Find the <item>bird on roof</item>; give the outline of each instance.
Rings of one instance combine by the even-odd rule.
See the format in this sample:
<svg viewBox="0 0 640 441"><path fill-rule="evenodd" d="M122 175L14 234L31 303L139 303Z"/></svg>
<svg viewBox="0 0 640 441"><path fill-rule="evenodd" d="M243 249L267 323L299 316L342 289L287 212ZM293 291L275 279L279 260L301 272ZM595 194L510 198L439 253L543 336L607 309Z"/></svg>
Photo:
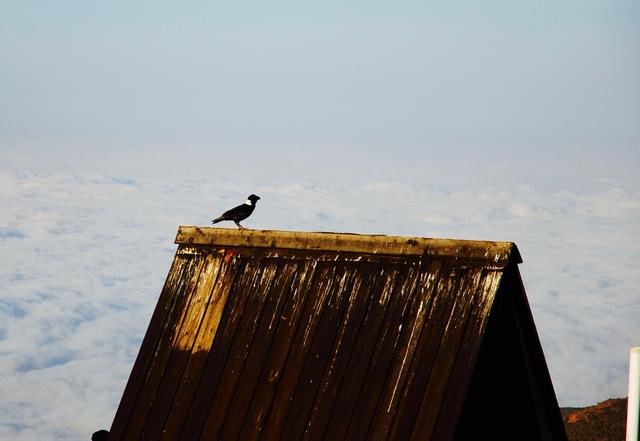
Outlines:
<svg viewBox="0 0 640 441"><path fill-rule="evenodd" d="M240 222L249 217L253 212L255 208L257 201L260 200L260 197L252 193L247 199L245 203L235 207L225 212L217 218L212 220L212 225L222 221L233 221L237 225L239 229L244 229Z"/></svg>

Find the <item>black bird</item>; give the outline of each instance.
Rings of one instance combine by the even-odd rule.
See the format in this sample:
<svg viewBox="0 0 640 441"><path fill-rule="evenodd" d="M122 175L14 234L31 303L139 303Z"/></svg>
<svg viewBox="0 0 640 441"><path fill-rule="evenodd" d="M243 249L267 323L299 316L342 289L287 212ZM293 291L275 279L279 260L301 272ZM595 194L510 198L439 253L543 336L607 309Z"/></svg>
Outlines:
<svg viewBox="0 0 640 441"><path fill-rule="evenodd" d="M212 220L212 225L222 221L232 221L241 229L245 229L239 222L247 218L251 215L255 208L257 201L261 199L258 195L251 194L245 203L229 210L225 212L217 218Z"/></svg>

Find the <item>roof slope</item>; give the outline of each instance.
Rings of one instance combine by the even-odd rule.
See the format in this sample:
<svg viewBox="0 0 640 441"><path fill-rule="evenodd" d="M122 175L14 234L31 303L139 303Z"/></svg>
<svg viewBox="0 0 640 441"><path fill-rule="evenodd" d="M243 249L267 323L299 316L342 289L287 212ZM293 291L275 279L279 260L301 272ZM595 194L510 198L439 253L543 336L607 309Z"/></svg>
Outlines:
<svg viewBox="0 0 640 441"><path fill-rule="evenodd" d="M187 227L180 227L176 240L179 247L114 420L109 439L357 439L453 439L497 293L506 268L515 268L521 260L514 243L466 241L327 233L303 233Z"/></svg>

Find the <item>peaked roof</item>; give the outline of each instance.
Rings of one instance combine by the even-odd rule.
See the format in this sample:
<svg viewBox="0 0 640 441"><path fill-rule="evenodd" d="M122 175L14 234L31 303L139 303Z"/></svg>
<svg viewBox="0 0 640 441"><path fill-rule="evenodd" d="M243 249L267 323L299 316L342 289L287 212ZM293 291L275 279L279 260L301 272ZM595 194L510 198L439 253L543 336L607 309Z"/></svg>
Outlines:
<svg viewBox="0 0 640 441"><path fill-rule="evenodd" d="M526 432L530 439L565 439L559 410L517 268L521 258L514 243L326 233L309 233L180 227L176 240L179 246L110 430L110 439L392 439L469 439L480 433L509 436L516 430ZM503 399L507 408L492 413L488 394ZM503 422L499 411L511 419ZM523 414L512 412L518 406Z"/></svg>

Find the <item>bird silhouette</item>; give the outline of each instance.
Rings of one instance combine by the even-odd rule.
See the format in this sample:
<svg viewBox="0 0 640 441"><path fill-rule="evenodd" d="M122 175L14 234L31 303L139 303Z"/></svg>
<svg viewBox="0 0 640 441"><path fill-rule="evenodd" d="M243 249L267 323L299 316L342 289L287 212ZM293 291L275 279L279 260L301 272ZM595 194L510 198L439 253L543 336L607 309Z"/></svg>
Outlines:
<svg viewBox="0 0 640 441"><path fill-rule="evenodd" d="M237 225L239 229L245 229L239 222L249 217L253 212L255 208L257 201L261 199L258 195L251 194L245 203L235 207L225 212L217 218L212 220L212 225L222 221L233 221Z"/></svg>

